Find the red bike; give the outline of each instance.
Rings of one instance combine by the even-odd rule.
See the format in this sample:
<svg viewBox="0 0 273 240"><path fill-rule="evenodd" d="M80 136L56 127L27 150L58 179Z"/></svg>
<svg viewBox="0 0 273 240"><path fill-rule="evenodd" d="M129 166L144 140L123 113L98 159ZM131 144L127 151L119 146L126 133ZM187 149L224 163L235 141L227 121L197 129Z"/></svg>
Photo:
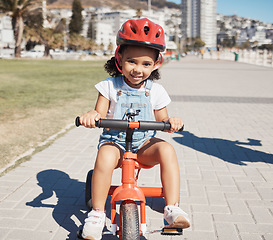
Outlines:
<svg viewBox="0 0 273 240"><path fill-rule="evenodd" d="M139 240L141 235L148 233L152 233L159 232L163 235L182 235L183 231L181 228L164 228L160 230L147 231L146 222L145 204L146 202L145 197L164 197L163 191L163 187L140 187L136 185L141 168L148 169L154 166L146 166L137 162L137 154L132 152L132 137L135 129L144 130L160 130L162 131L170 129L170 124L165 122L149 121L140 121L136 122L131 120L139 113L131 112L127 114L127 120L105 119L101 119L95 123L98 128L122 129L126 129L126 143L125 148L126 150L123 157L121 186L111 186L108 195L112 195L111 202L111 232L105 232L102 234L109 234L118 235L119 239L128 240ZM91 185L93 169L88 174L86 179L85 200L87 208L92 210ZM116 206L117 202L121 202L120 209L120 217L119 226L117 226L117 215ZM77 117L75 122L76 126L80 126L79 117ZM140 215L138 212L137 202L140 202ZM78 233L78 238L82 239L80 230ZM139 214L140 216L140 225L139 222Z"/></svg>

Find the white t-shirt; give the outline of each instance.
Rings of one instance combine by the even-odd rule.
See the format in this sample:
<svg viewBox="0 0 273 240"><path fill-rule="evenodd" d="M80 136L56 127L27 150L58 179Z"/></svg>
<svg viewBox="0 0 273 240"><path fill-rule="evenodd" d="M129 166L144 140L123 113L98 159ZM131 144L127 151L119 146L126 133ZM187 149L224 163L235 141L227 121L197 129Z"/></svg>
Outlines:
<svg viewBox="0 0 273 240"><path fill-rule="evenodd" d="M114 88L113 80L114 82L114 77L110 77L102 81L95 85L96 89L107 99L110 101L110 106L108 111L107 116L108 119L112 119L116 103L117 103L117 89ZM171 101L170 97L166 91L163 87L163 86L157 83L153 82L152 89L151 87L150 94L150 98L153 111L154 110L158 110L163 108L167 106ZM140 91L145 91L145 88L141 88L139 89L133 88L126 84L126 82L122 79L123 82L121 90Z"/></svg>

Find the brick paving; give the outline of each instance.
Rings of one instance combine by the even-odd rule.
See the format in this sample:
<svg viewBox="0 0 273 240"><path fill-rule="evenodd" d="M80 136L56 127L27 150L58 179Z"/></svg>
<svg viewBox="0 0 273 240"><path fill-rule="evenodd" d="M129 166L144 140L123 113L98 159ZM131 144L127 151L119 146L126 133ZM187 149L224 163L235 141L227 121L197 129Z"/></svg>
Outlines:
<svg viewBox="0 0 273 240"><path fill-rule="evenodd" d="M170 134L161 132L157 135L172 143L178 153L181 176L181 207L190 214L192 226L184 232L183 237L163 237L159 233L149 234L140 239L184 239L193 240L197 239L216 240L273 240L273 157L272 153L273 141L273 80L273 69L234 62L211 60L203 60L193 57L188 57L178 62L171 62L162 69L162 83L173 100L169 107L169 115L182 117L185 123L185 132ZM96 147L100 130L81 128L72 129L44 150L34 155L30 161L24 163L0 178L0 240L29 239L40 239L51 240L76 239L76 231L83 222L87 210L84 203L84 188L86 172L93 167L96 154ZM147 198L147 221L149 230L160 229L163 225L163 212L164 200L156 198ZM159 167L148 170L142 170L139 182L140 186L160 186ZM113 177L113 185L120 182L120 170L116 170ZM109 199L107 205L107 224L108 230L110 225ZM117 237L104 234L103 239L117 239Z"/></svg>

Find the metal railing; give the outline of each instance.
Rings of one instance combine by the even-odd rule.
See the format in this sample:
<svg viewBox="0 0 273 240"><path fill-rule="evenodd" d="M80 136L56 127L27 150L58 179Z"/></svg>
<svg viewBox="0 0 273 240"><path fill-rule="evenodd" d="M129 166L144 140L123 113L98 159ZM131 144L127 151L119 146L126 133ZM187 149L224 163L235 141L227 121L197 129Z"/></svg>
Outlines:
<svg viewBox="0 0 273 240"><path fill-rule="evenodd" d="M236 61L251 64L264 66L269 67L273 67L273 55L272 51L264 50L240 50L226 49L219 52L213 51L207 52L204 54L204 58L207 59L214 59L225 60Z"/></svg>

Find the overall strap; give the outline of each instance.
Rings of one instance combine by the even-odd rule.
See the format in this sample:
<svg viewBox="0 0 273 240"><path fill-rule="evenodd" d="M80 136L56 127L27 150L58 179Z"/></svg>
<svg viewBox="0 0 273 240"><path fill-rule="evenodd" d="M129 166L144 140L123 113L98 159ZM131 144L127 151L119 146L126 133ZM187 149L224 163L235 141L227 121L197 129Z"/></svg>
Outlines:
<svg viewBox="0 0 273 240"><path fill-rule="evenodd" d="M113 82L114 88L118 90L117 91L121 90L122 89L123 81L122 77L123 77L121 74L120 76L114 77Z"/></svg>
<svg viewBox="0 0 273 240"><path fill-rule="evenodd" d="M145 95L148 97L150 95L150 91L152 87L153 83L153 81L149 79L146 80L145 91Z"/></svg>

